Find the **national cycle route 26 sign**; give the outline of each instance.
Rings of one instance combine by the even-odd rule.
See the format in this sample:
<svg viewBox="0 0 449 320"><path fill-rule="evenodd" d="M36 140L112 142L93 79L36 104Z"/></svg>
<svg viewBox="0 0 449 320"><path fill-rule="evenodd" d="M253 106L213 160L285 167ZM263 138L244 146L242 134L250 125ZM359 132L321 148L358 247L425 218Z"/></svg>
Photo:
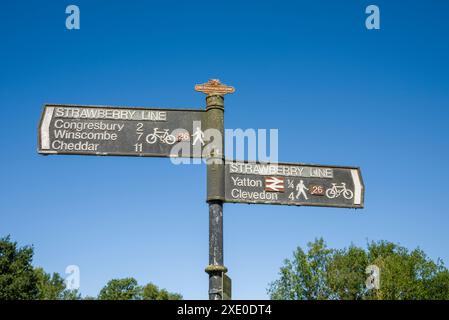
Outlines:
<svg viewBox="0 0 449 320"><path fill-rule="evenodd" d="M225 165L225 202L236 203L292 205L303 206L320 206L350 208L363 208L364 202L364 186L359 168L353 167L328 166L320 165L275 163L227 161Z"/></svg>
<svg viewBox="0 0 449 320"><path fill-rule="evenodd" d="M42 154L66 154L99 155L149 156L162 157L201 157L202 148L205 144L203 129L205 118L205 111L200 109L175 109L137 108L98 106L64 105L45 105L39 126L38 143L38 152Z"/></svg>

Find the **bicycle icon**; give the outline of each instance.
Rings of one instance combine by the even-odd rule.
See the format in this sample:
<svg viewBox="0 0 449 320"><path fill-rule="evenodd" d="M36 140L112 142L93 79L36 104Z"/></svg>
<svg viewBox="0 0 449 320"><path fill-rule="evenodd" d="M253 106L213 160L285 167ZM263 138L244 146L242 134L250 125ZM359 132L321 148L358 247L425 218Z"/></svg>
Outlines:
<svg viewBox="0 0 449 320"><path fill-rule="evenodd" d="M331 199L337 198L342 194L344 195L342 196L348 200L352 199L354 195L352 191L346 188L346 183L342 182L340 186L336 186L338 185L336 183L332 183L332 187L326 190L326 196Z"/></svg>
<svg viewBox="0 0 449 320"><path fill-rule="evenodd" d="M146 142L150 144L154 144L155 143L159 140L160 142L165 143L171 145L175 143L176 141L176 137L170 134L169 133L169 129L158 130L158 128L154 128L154 129L153 133L147 135L146 138Z"/></svg>

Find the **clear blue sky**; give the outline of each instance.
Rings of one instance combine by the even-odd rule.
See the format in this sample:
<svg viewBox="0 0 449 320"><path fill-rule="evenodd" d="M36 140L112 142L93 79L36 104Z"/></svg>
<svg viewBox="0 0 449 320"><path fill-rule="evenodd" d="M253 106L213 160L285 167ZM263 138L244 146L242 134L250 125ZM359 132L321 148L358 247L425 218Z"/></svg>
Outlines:
<svg viewBox="0 0 449 320"><path fill-rule="evenodd" d="M366 208L362 210L225 204L224 228L225 264L233 281L233 295L235 299L266 298L267 284L276 278L283 259L289 257L295 248L322 236L330 246L340 248L353 243L364 246L367 240L389 240L411 248L420 247L434 259L440 257L449 265L449 124L449 2L443 0L423 1L192 1L180 3L172 1L3 1L0 8L0 105L1 109L0 200L0 236L10 234L18 243L35 245L34 263L48 271L64 274L66 265L75 264L81 267L81 293L94 296L110 278L133 276L142 284L150 281L193 300L207 298L208 226L205 166L173 166L169 159L65 156L41 156L37 154L37 125L44 102L189 108L205 106L204 95L194 91L193 86L215 77L236 87L236 93L226 97L225 124L227 128L279 128L279 157L281 161L360 166L366 186ZM381 9L381 31L368 31L365 27L365 7L376 3ZM65 30L65 7L76 3L81 9L81 30Z"/></svg>

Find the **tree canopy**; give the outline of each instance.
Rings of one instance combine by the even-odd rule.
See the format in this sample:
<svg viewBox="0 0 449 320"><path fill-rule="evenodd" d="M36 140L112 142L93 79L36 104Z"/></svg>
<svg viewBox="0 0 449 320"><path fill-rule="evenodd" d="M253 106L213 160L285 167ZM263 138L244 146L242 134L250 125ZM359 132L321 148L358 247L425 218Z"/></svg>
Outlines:
<svg viewBox="0 0 449 320"><path fill-rule="evenodd" d="M160 289L155 285L152 283L148 283L147 285L143 287L142 298L144 300L182 300L183 296L177 293L171 293L164 289Z"/></svg>
<svg viewBox="0 0 449 320"><path fill-rule="evenodd" d="M12 242L9 236L0 239L0 299L4 300L35 299L39 294L38 290L37 277L32 265L33 251L33 247L29 246L26 246L19 248L16 242Z"/></svg>
<svg viewBox="0 0 449 320"><path fill-rule="evenodd" d="M378 299L396 300L403 299L449 299L449 273L440 259L435 262L428 258L420 248L411 251L399 245L387 241L369 242L366 249L352 245L343 249L329 249L323 239L318 239L308 244L306 251L299 247L295 250L291 259L286 259L279 273L279 278L270 284L268 290L271 299L294 300L345 299L343 300ZM369 289L366 285L367 278L371 275L366 272L368 266L375 266L379 271L379 287Z"/></svg>
<svg viewBox="0 0 449 320"><path fill-rule="evenodd" d="M133 278L125 278L121 279L114 279L108 282L108 283L100 292L98 299L103 300L182 300L182 295L175 293L170 293L164 289L159 289L156 285L149 283L144 286L139 286L137 280Z"/></svg>
<svg viewBox="0 0 449 320"><path fill-rule="evenodd" d="M97 299L104 300L140 300L141 294L142 289L134 278L126 278L122 279L114 279L110 280L107 284L100 292Z"/></svg>
<svg viewBox="0 0 449 320"><path fill-rule="evenodd" d="M91 300L96 298L88 296L82 298L78 290L71 290L67 288L64 278L58 273L49 274L45 272L43 268L37 267L33 267L32 262L34 251L33 246L26 246L20 247L8 237L0 238L0 300L74 300L82 299ZM155 285L151 283L140 287L134 278L125 278L123 279L114 279L108 282L106 286L99 292L98 299L105 300L178 300L182 299L182 295L175 293L170 293L164 289L160 289Z"/></svg>
<svg viewBox="0 0 449 320"><path fill-rule="evenodd" d="M59 273L54 273L51 275L47 273L41 268L36 268L35 271L37 278L38 290L38 294L36 299L43 300L77 300L81 299L81 295L79 294L78 290L73 290L67 289L66 285L64 280Z"/></svg>

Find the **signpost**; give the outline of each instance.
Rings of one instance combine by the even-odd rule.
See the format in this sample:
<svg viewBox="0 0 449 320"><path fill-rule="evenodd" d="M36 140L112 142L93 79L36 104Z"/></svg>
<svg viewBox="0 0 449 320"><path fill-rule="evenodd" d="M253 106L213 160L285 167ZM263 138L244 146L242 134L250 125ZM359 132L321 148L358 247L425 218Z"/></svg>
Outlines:
<svg viewBox="0 0 449 320"><path fill-rule="evenodd" d="M209 264L205 270L209 275L209 300L231 299L231 279L226 275L227 269L224 265L223 250L223 202L240 203L335 207L346 208L364 208L364 186L359 168L300 164L274 164L254 162L224 161L224 95L235 92L235 88L221 84L218 80L213 79L206 83L195 86L195 90L206 94L206 109L171 109L72 105L49 104L44 106L38 133L38 152L45 155L56 154L68 154L114 156L171 157L206 158L207 170L207 202L209 206ZM212 129L221 135L221 141L215 141L215 148L202 152L207 148L205 130Z"/></svg>
<svg viewBox="0 0 449 320"><path fill-rule="evenodd" d="M359 168L300 164L294 164L278 163L274 164L254 162L241 162L227 161L225 168L225 202L238 203L269 204L306 206L319 206L349 208L363 208L363 194L364 186Z"/></svg>
<svg viewBox="0 0 449 320"><path fill-rule="evenodd" d="M224 95L235 91L234 87L229 87L222 84L217 80L212 80L205 84L195 86L195 90L207 94L206 101L207 127L217 130L221 135L221 150L215 150L215 153L210 154L207 160L207 201L209 205L209 264L205 270L209 275L209 300L223 300L223 277L226 273L227 269L224 265L223 242L223 203L225 199L224 166Z"/></svg>

